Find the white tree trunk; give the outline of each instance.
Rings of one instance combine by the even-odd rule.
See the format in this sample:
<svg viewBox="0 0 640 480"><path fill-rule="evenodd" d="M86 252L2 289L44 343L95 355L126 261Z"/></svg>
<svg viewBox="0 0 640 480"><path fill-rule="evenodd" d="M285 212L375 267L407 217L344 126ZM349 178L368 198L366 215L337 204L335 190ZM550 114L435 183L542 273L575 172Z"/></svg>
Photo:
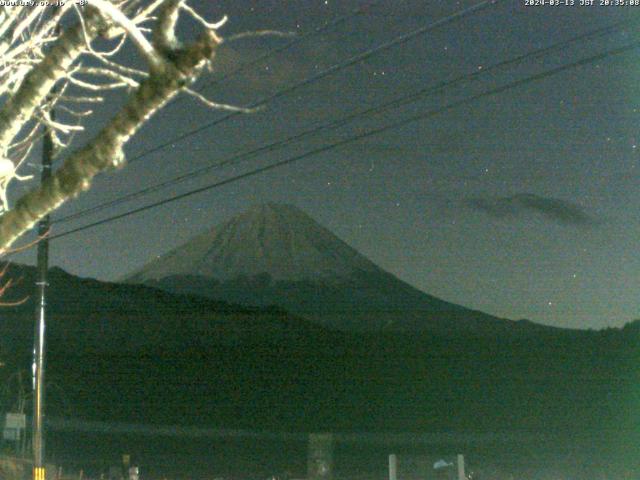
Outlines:
<svg viewBox="0 0 640 480"><path fill-rule="evenodd" d="M212 60L216 48L221 41L212 28L207 28L196 42L186 48L177 48L173 39L177 14L182 4L181 0L167 0L160 8L153 36L153 47L148 43L144 43L143 55L148 59L152 47L154 60L146 77L129 97L125 105L92 140L83 147L67 156L62 166L45 182L19 199L13 208L0 216L0 254L7 252L16 239L34 226L36 222L57 208L63 203L89 188L95 175L109 168L122 166L124 162L123 146L149 118L169 100L193 81L207 63ZM95 11L85 18L84 29L78 26L69 29L58 39L40 64L33 68L14 96L7 101L0 112L0 148L6 148L46 98L56 81L66 76L73 63L86 47L85 35L95 36L106 24ZM125 29L134 28L134 23L128 22Z"/></svg>

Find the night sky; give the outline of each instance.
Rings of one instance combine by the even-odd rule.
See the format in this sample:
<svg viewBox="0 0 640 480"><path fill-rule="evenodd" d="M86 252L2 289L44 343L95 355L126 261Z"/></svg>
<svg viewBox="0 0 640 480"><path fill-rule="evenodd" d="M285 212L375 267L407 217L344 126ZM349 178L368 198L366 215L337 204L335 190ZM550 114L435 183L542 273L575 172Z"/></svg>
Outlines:
<svg viewBox="0 0 640 480"><path fill-rule="evenodd" d="M261 202L273 201L295 204L382 267L421 290L455 303L512 319L527 318L540 323L579 328L618 326L640 317L640 255L640 196L638 192L640 148L640 52L639 48L511 89L262 174L138 214L52 241L51 263L78 275L114 281L203 230ZM53 234L275 162L562 65L637 41L640 7L600 6L525 6L521 1L504 1L377 54L271 102L258 113L237 116L130 163L124 170L100 176L92 190L54 214L59 218L330 121L455 77L489 69L491 65L621 21L629 21L610 33L570 44L548 55L504 67L382 114L369 114L336 130L331 130L119 206L54 227ZM197 84L211 100L245 106L362 52L477 3L470 1L403 0L368 2L365 11L211 86L207 84L236 70L238 66L290 42L291 38L263 37L233 42L221 47L213 72ZM192 6L210 20L229 14L223 37L249 30L274 29L307 33L353 11L361 2L350 0L191 1ZM131 159L169 139L226 115L186 98L164 109L128 144L127 155ZM114 96L87 126L90 134L114 112L123 93ZM16 258L20 261L34 261L35 249ZM193 25L181 25L187 37Z"/></svg>

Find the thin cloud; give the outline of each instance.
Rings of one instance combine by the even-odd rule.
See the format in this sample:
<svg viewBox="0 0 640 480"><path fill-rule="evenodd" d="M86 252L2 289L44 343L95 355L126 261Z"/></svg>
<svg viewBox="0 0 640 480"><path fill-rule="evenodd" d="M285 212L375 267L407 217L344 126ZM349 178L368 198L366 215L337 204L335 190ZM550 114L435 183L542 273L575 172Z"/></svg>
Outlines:
<svg viewBox="0 0 640 480"><path fill-rule="evenodd" d="M488 198L476 198L468 200L466 204L470 207L497 218L516 217L521 217L531 213L537 213L549 220L563 225L580 226L588 226L598 224L597 220L586 212L584 208L571 202L555 198L541 196L529 193L521 193L512 196Z"/></svg>

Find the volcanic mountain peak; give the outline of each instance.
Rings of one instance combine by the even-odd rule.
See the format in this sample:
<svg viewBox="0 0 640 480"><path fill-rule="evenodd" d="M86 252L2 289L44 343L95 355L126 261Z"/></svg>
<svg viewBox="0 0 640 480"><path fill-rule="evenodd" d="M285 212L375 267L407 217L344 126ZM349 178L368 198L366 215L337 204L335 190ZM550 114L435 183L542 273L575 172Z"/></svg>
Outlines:
<svg viewBox="0 0 640 480"><path fill-rule="evenodd" d="M356 273L381 271L375 265L299 209L290 205L269 203L258 205L222 224L215 227L151 262L127 280L137 282L162 279L168 276L183 275L206 277L224 281L240 277L252 277L267 274L274 280L296 281L341 278Z"/></svg>
<svg viewBox="0 0 640 480"><path fill-rule="evenodd" d="M259 205L196 237L170 252L156 259L126 280L131 283L142 283L171 292L203 296L225 302L256 306L277 306L327 327L348 331L366 331L393 330L410 332L427 331L448 335L467 334L489 335L535 329L529 328L514 328L517 322L507 321L445 301L422 292L380 268L294 206L270 203Z"/></svg>

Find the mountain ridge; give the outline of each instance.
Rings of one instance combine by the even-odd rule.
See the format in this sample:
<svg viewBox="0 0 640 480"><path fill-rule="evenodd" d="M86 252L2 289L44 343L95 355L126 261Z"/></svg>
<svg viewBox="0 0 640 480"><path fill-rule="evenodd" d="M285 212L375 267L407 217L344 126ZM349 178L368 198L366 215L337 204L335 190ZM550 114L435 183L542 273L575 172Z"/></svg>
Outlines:
<svg viewBox="0 0 640 480"><path fill-rule="evenodd" d="M303 280L307 279L340 277L355 271L381 271L375 264L320 225L295 206L283 204L268 203L255 206L223 223L215 226L149 263L141 269L125 277L128 282L162 278L167 272L211 277L221 280L230 280L239 276L254 276L267 273L276 280Z"/></svg>
<svg viewBox="0 0 640 480"><path fill-rule="evenodd" d="M460 334L466 331L491 335L511 330L521 332L527 329L555 328L509 320L451 303L421 291L381 268L295 206L271 203L256 206L210 229L152 261L126 277L126 283L141 283L171 292L205 296L216 300L263 307L274 305L333 329L363 332L375 330L420 331Z"/></svg>
<svg viewBox="0 0 640 480"><path fill-rule="evenodd" d="M363 334L336 332L279 309L254 309L214 302L197 296L178 296L145 286L115 284L76 277L56 268L50 270L50 308L47 331L48 376L73 402L73 415L79 418L160 423L194 422L194 408L199 422L231 428L282 428L315 431L399 430L432 431L449 428L472 432L519 428L561 432L628 424L632 409L626 404L638 382L637 353L638 331L635 324L626 329L594 331L558 331L550 329L508 328L492 335L476 335L469 329L452 335L451 330L423 332L376 331ZM6 368L0 369L0 379L31 365L35 298L32 293L25 305L4 308L0 323L0 354ZM18 299L34 287L35 268L12 265L7 272L8 278L24 278L11 294ZM60 415L66 407L62 396L48 396L49 413Z"/></svg>

